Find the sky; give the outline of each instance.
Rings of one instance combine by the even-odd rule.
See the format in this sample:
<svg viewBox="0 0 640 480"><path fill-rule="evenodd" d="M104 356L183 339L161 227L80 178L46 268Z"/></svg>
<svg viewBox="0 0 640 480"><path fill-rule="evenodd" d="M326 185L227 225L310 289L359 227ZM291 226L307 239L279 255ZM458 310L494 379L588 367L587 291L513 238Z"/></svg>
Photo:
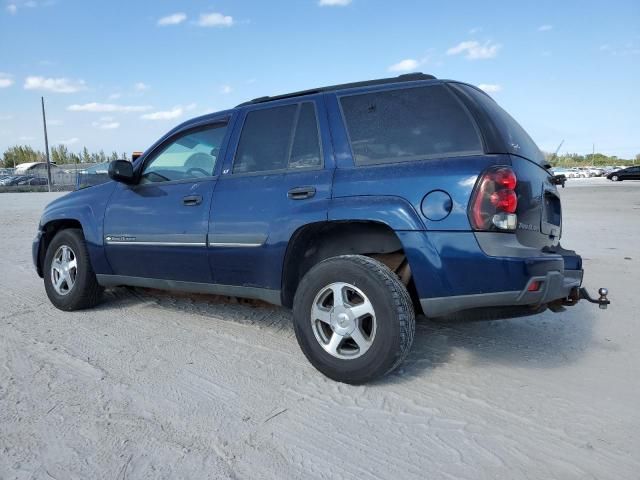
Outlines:
<svg viewBox="0 0 640 480"><path fill-rule="evenodd" d="M346 0L156 0L152 1L0 0L0 152L12 145L27 144L42 151L44 145L39 97L45 96L50 145L65 144L73 152L81 149L129 152L145 149L172 127L189 118L234 106L248 99L326 85L386 77L416 71L475 84L487 91L522 124L543 151L553 151L564 141L559 153L596 151L628 159L640 153L640 0L518 2L514 1Z"/></svg>

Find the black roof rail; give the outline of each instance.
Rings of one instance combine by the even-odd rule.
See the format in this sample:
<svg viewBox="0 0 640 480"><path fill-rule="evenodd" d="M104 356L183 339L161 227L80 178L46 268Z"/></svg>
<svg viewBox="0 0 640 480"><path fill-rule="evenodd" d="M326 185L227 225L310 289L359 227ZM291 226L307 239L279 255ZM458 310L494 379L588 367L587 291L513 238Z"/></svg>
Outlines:
<svg viewBox="0 0 640 480"><path fill-rule="evenodd" d="M394 83L436 79L436 77L431 75L418 72L416 73L403 74L396 77L383 78L364 81L341 84L316 88L295 92L273 96L267 96L259 97L237 105L238 107L289 98L325 92L341 90L351 88L379 85Z"/></svg>

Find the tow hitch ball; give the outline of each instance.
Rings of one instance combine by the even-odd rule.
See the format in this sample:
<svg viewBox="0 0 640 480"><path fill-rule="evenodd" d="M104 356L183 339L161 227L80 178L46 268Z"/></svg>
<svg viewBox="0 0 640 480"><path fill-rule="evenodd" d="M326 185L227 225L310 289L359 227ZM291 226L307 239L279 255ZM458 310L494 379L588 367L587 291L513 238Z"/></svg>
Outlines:
<svg viewBox="0 0 640 480"><path fill-rule="evenodd" d="M599 298L595 299L591 297L585 287L574 288L565 302L566 305L573 305L581 299L586 300L591 303L598 304L600 309L606 309L610 303L607 297L608 295L608 288L601 288L598 290Z"/></svg>

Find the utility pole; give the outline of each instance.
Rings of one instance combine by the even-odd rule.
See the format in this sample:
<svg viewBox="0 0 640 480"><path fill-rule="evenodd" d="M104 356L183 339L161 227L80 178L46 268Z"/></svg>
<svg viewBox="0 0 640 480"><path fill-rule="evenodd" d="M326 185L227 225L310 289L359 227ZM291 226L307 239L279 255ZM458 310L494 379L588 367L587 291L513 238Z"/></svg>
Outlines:
<svg viewBox="0 0 640 480"><path fill-rule="evenodd" d="M44 97L41 97L42 109L43 122L44 130L45 148L47 165L48 189L49 192L51 192L51 169L49 149L47 131L46 119L45 110Z"/></svg>

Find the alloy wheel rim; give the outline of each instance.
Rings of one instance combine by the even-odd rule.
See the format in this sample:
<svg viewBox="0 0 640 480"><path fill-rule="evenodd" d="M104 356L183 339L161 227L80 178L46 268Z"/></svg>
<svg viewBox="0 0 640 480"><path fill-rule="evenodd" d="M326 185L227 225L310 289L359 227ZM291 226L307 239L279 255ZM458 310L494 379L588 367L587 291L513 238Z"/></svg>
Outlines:
<svg viewBox="0 0 640 480"><path fill-rule="evenodd" d="M311 323L315 338L323 349L333 357L345 360L355 359L365 354L371 347L375 338L377 326L375 311L371 302L362 290L350 284L342 282L334 282L321 289L315 298L311 310Z"/></svg>
<svg viewBox="0 0 640 480"><path fill-rule="evenodd" d="M77 258L74 251L66 245L62 245L55 252L51 265L51 279L53 287L57 294L63 296L69 294L75 285L77 274Z"/></svg>

